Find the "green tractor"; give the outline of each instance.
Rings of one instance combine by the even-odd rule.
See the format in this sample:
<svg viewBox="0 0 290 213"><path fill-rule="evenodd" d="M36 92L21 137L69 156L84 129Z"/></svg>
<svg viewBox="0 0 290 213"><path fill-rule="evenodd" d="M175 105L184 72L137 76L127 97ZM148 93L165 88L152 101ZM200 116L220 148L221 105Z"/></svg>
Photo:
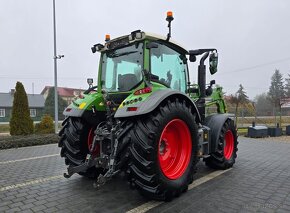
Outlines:
<svg viewBox="0 0 290 213"><path fill-rule="evenodd" d="M222 88L218 86L213 87L215 80L206 85L206 69L205 62L209 57L209 70L212 75L217 72L218 55L216 49L207 49L187 50L170 40L171 32L172 13L168 12L167 17L169 32L166 37L154 35L138 30L127 35L110 40L108 35L104 44L97 44L92 47L92 52L100 52L100 58L98 80L97 86L93 86L92 79L88 79L89 87L87 91L64 110L65 119L60 134L59 148L61 146L61 156L65 158L65 162L68 166L68 171L64 175L67 179L76 173L86 177L95 178L99 187L119 172L125 172L132 187L137 188L143 195L152 199L164 200L168 201L186 191L193 180L197 162L202 158L207 166L216 169L226 169L232 167L237 156L237 133L235 123L227 111L223 96ZM200 60L198 70L198 84L191 84L189 79L188 62L195 62L198 56ZM216 112L209 114L209 110L214 108Z"/></svg>

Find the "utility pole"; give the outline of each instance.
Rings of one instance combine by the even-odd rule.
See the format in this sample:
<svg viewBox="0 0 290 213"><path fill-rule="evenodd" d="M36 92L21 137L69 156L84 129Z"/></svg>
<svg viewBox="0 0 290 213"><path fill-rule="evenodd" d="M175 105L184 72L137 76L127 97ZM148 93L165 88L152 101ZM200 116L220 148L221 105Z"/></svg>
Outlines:
<svg viewBox="0 0 290 213"><path fill-rule="evenodd" d="M57 135L58 131L58 101L57 84L57 59L60 59L65 56L63 55L58 55L57 57L56 38L56 22L55 5L55 0L53 0L53 24L54 42L54 58L53 56L54 62L54 95L55 99L54 103L55 113L55 132Z"/></svg>

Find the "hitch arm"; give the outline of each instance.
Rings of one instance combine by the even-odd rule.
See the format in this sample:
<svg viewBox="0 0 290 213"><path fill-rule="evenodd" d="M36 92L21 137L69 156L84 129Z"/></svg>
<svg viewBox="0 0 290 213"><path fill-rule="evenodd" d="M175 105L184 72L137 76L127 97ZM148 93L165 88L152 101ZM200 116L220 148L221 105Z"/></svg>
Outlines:
<svg viewBox="0 0 290 213"><path fill-rule="evenodd" d="M90 154L87 158L87 159L83 164L76 166L72 166L70 165L67 169L67 173L65 173L63 174L65 178L70 178L73 174L81 172L83 172L88 171L86 170L98 164L99 159L98 158L94 159L91 158L91 156Z"/></svg>
<svg viewBox="0 0 290 213"><path fill-rule="evenodd" d="M86 162L78 166L69 166L67 169L68 173L65 173L63 174L65 178L70 178L73 174L86 171L89 167L88 162Z"/></svg>

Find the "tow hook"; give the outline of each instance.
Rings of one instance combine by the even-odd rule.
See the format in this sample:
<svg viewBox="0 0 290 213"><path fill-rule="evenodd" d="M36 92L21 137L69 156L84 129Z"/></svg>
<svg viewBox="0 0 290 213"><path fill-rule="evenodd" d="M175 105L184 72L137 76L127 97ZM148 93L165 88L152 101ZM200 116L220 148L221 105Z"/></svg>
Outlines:
<svg viewBox="0 0 290 213"><path fill-rule="evenodd" d="M96 165L97 163L97 162L94 158L93 160L90 154L88 154L86 158L86 161L82 164L78 166L72 166L70 165L67 169L67 173L65 173L63 174L65 178L70 178L73 174L81 172L84 172L89 168Z"/></svg>

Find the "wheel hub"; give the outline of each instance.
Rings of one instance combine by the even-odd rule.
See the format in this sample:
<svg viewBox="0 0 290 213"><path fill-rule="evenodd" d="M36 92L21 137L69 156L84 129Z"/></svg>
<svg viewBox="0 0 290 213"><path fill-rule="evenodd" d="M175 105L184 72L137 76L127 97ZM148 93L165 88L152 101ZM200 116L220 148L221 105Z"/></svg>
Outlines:
<svg viewBox="0 0 290 213"><path fill-rule="evenodd" d="M164 155L168 150L167 148L168 144L166 139L163 139L160 144L159 147L159 153L160 155Z"/></svg>

